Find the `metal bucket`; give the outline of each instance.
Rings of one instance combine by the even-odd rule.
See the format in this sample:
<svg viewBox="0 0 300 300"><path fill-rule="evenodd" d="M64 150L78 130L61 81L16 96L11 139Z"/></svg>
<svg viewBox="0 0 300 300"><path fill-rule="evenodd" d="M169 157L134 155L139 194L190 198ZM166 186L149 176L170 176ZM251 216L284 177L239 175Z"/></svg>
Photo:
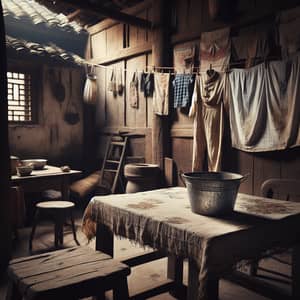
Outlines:
<svg viewBox="0 0 300 300"><path fill-rule="evenodd" d="M239 174L224 172L191 172L181 174L187 188L192 211L198 214L210 216L217 216L231 213L233 210L240 183L248 177Z"/></svg>

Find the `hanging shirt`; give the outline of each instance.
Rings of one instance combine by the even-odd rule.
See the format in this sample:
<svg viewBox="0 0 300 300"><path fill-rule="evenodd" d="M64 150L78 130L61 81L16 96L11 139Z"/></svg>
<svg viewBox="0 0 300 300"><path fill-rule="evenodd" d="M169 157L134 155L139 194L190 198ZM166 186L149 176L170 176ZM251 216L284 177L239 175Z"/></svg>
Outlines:
<svg viewBox="0 0 300 300"><path fill-rule="evenodd" d="M199 171L203 170L203 162L207 150L208 166L208 171L221 171L222 144L224 127L223 104L223 98L225 91L225 75L212 70L210 70L196 77L196 78L193 96L189 116L194 118L194 128L193 151L193 163L192 167L193 171Z"/></svg>
<svg viewBox="0 0 300 300"><path fill-rule="evenodd" d="M174 108L181 107L186 107L190 105L192 95L193 91L194 78L192 74L177 74L174 79L173 81L174 93Z"/></svg>
<svg viewBox="0 0 300 300"><path fill-rule="evenodd" d="M154 90L155 90L153 98L153 112L159 115L168 115L169 113L169 92L170 78L170 74L166 73L155 73L154 76L154 80L155 86Z"/></svg>
<svg viewBox="0 0 300 300"><path fill-rule="evenodd" d="M232 38L232 62L234 63L245 59L245 67L248 68L258 64L265 60L269 56L271 48L274 48L275 42L275 28L268 24L264 24L260 25L250 26L249 27L239 30L239 35Z"/></svg>
<svg viewBox="0 0 300 300"><path fill-rule="evenodd" d="M300 22L300 6L292 9L288 10L281 11L278 16L279 24L278 28L282 57L286 59L294 54L300 50L300 36L299 32Z"/></svg>
<svg viewBox="0 0 300 300"><path fill-rule="evenodd" d="M211 64L216 71L225 71L229 63L231 51L230 28L221 29L209 32L205 32L201 34L200 48L199 54L200 58L200 71L206 72L209 68Z"/></svg>

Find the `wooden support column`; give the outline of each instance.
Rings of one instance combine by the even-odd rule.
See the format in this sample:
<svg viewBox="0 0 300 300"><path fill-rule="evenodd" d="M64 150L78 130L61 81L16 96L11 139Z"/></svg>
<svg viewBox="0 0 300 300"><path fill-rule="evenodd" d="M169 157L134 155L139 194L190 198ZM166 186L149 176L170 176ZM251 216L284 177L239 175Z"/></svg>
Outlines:
<svg viewBox="0 0 300 300"><path fill-rule="evenodd" d="M5 32L3 14L2 4L0 0L0 49L2 54L0 57L0 140L1 138L0 146L0 187L0 235L1 239L0 246L0 274L5 270L9 260L11 252L11 214L9 194L10 176L10 162L9 155L8 132L8 124L7 89L7 79L6 75L7 69L6 46L5 39Z"/></svg>
<svg viewBox="0 0 300 300"><path fill-rule="evenodd" d="M171 56L170 31L170 9L171 1L163 0L153 0L153 18L152 22L153 26L152 33L152 64L157 67L162 66L169 66L171 62ZM166 116L163 117L153 114L152 133L152 162L163 168L164 157L170 155L170 129L169 118Z"/></svg>

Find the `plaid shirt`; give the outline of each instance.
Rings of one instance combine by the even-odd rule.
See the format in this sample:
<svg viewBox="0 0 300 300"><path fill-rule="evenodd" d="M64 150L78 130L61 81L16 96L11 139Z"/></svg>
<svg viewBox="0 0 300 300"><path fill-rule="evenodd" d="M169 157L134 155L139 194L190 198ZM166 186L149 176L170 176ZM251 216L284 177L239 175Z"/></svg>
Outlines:
<svg viewBox="0 0 300 300"><path fill-rule="evenodd" d="M192 93L193 92L194 76L191 74L177 74L174 79L173 81L174 93L174 108L181 107L186 107L190 105L191 101Z"/></svg>

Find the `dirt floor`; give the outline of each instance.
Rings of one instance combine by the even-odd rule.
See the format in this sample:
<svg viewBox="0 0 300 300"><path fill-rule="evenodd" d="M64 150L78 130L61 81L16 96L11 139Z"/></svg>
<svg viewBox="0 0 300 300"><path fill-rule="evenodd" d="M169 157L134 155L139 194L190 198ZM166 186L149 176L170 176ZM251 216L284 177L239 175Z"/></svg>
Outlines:
<svg viewBox="0 0 300 300"><path fill-rule="evenodd" d="M128 279L129 289L130 294L136 290L155 282L159 281L166 277L166 271L167 263L166 259L162 259L144 265L132 268L132 272ZM220 281L220 300L260 300L267 299L248 290L224 280ZM45 221L38 226L33 244L33 250L34 254L52 250L54 241L53 230L53 226L49 221ZM124 239L115 238L115 258L126 257L136 253L141 253L147 250L135 245ZM30 227L19 229L19 237L14 243L13 257L29 256L28 242L31 229ZM276 261L267 259L263 262L263 266L274 270L282 272L287 275L290 274L290 266L284 263L280 263ZM81 221L82 211L78 210L76 213L76 226L78 239L81 245L87 244L88 242L81 230ZM70 227L65 226L64 237L64 247L71 247L76 245L74 241ZM2 277L0 284L0 300L5 299L7 279ZM176 299L167 293L151 298L152 299L162 299L169 300ZM269 281L277 285L280 285L286 289L290 288L288 284L282 284L277 280ZM185 261L184 272L184 283L187 284L187 264ZM286 261L290 260L289 255L287 254L283 256ZM260 272L260 276L271 275L268 273ZM90 247L94 248L94 241L88 243ZM111 293L107 293L107 298L111 300Z"/></svg>

